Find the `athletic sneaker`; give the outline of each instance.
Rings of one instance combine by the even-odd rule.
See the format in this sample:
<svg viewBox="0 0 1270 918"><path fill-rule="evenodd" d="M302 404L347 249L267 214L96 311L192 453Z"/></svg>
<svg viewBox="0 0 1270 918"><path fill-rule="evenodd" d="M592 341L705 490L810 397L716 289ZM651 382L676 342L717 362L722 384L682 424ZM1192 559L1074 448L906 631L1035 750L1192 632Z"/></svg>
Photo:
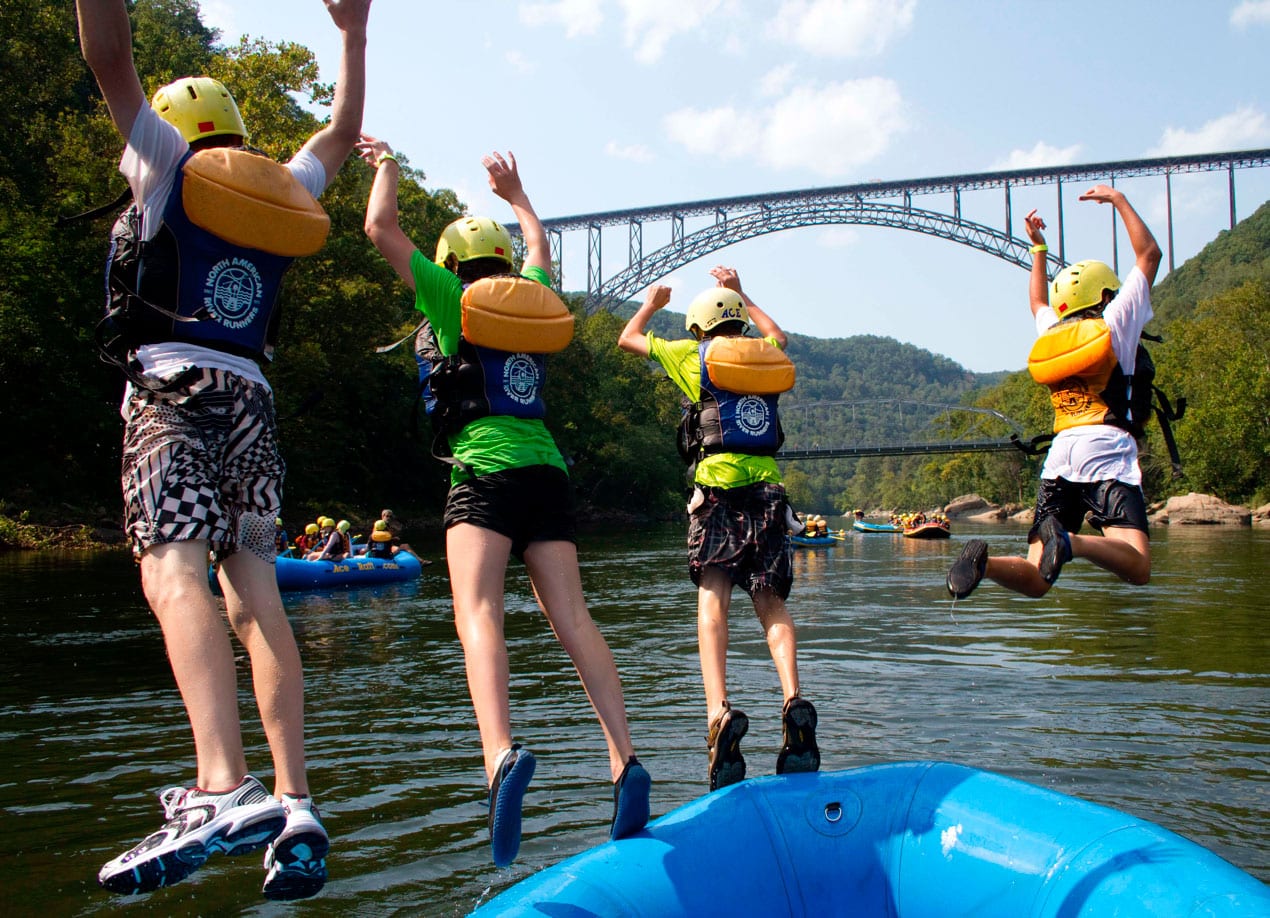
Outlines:
<svg viewBox="0 0 1270 918"><path fill-rule="evenodd" d="M711 791L739 782L744 779L746 772L745 760L738 747L748 728L748 717L741 711L732 709L729 703L724 701L722 712L710 723L707 736L709 759L709 787Z"/></svg>
<svg viewBox="0 0 1270 918"><path fill-rule="evenodd" d="M776 774L819 771L820 754L816 739L817 713L812 703L798 696L794 696L784 703L782 712L783 730L783 746L778 756Z"/></svg>
<svg viewBox="0 0 1270 918"><path fill-rule="evenodd" d="M985 541L973 538L967 542L962 551L949 570L946 579L947 589L955 599L962 599L969 595L981 581L985 573L988 557L988 547Z"/></svg>
<svg viewBox="0 0 1270 918"><path fill-rule="evenodd" d="M329 838L310 796L299 797L283 794L282 806L286 814L286 826L267 848L264 860L266 876L262 891L265 897L274 900L293 900L311 897L322 889L327 877L325 859L329 849Z"/></svg>
<svg viewBox="0 0 1270 918"><path fill-rule="evenodd" d="M1045 582L1052 585L1058 578L1064 563L1072 559L1070 537L1057 516L1047 516L1038 527L1038 533L1043 543L1043 550L1039 565L1039 571Z"/></svg>
<svg viewBox="0 0 1270 918"><path fill-rule="evenodd" d="M493 861L497 867L506 867L514 861L520 845L523 797L536 766L534 755L519 744L515 744L497 758L489 791L489 830Z"/></svg>
<svg viewBox="0 0 1270 918"><path fill-rule="evenodd" d="M627 762L621 775L614 785L614 809L610 832L610 837L615 840L623 838L641 830L647 824L650 813L650 804L649 799L651 783L650 775L634 755Z"/></svg>
<svg viewBox="0 0 1270 918"><path fill-rule="evenodd" d="M97 875L99 884L110 891L126 895L149 892L160 887L175 884L199 868L214 853L239 854L258 849L269 843L285 827L286 815L281 804L253 776L247 776L235 789L214 795L198 788L169 787L159 794L167 822L162 828L125 853L106 864Z"/></svg>

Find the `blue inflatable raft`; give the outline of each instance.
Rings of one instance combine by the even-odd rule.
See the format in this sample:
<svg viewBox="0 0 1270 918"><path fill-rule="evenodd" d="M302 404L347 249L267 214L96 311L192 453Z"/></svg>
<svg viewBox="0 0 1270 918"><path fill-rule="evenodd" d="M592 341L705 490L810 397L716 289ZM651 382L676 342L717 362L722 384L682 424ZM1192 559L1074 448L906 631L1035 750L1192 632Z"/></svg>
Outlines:
<svg viewBox="0 0 1270 918"><path fill-rule="evenodd" d="M523 880L476 911L480 916L648 916L888 916L892 918L1090 918L1108 916L1165 918L1270 915L1270 888L1211 852L1150 822L1020 781L950 763L913 762L871 766L848 771L753 778L698 799L662 817L637 836L599 846Z"/></svg>
<svg viewBox="0 0 1270 918"><path fill-rule="evenodd" d="M283 591L315 590L362 586L417 579L421 573L421 562L413 555L403 551L388 559L370 558L359 556L339 561L310 561L282 556L276 558L276 573L279 589Z"/></svg>

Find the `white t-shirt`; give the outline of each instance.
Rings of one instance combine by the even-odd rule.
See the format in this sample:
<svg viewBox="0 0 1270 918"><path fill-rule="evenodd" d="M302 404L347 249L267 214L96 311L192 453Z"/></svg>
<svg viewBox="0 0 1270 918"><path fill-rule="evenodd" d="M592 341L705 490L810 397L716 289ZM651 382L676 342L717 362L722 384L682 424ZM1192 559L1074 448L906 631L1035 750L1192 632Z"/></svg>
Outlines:
<svg viewBox="0 0 1270 918"><path fill-rule="evenodd" d="M144 240L152 239L161 225L163 212L175 182L177 166L190 147L177 128L165 121L148 104L139 111L118 168L131 185L141 216L141 233ZM144 345L137 350L137 357L146 375L168 378L193 366L225 370L268 387L258 365L251 359L184 342L164 342ZM323 163L309 151L301 150L287 165L297 180L316 198L326 189L327 177ZM124 399L125 410L130 394L130 385Z"/></svg>
<svg viewBox="0 0 1270 918"><path fill-rule="evenodd" d="M1141 486L1137 444L1132 434L1116 426L1099 424L1070 427L1056 434L1045 460L1041 474L1044 479L1064 478L1069 481L1087 483L1114 479L1132 485ZM1114 298L1102 313L1110 331L1113 349L1126 376L1131 376L1135 370L1137 346L1142 330L1153 316L1148 280L1135 265ZM1058 316L1050 306L1044 306L1035 314L1038 336L1058 322Z"/></svg>

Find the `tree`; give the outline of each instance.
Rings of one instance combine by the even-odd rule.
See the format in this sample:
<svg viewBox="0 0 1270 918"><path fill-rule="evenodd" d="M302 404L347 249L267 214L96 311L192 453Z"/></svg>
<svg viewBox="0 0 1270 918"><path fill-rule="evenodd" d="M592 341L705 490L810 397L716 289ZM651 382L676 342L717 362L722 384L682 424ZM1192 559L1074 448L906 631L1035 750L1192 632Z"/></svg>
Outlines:
<svg viewBox="0 0 1270 918"><path fill-rule="evenodd" d="M1173 322L1161 350L1160 375L1164 385L1187 396L1188 405L1185 419L1177 425L1176 433L1183 460L1185 480L1179 485L1237 502L1263 502L1270 498L1270 281L1252 281L1202 302L1193 315Z"/></svg>

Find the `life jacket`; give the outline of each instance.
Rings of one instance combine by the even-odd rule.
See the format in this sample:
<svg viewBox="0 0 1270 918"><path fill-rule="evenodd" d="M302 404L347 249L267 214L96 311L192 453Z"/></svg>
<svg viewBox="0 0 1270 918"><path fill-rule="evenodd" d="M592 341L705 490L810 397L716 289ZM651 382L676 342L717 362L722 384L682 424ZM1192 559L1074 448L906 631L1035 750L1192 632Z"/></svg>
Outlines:
<svg viewBox="0 0 1270 918"><path fill-rule="evenodd" d="M478 280L465 288L461 303L461 333L456 354L442 356L431 327L425 323L416 335L416 359L419 365L422 400L438 437L433 449L442 459L449 453L443 441L475 420L489 416L506 416L529 420L545 418L546 407L542 397L546 371L546 355L564 349L573 336L573 316L554 291L531 279L510 275L501 275Z"/></svg>
<svg viewBox="0 0 1270 918"><path fill-rule="evenodd" d="M1048 387L1055 412L1054 434L1080 425L1107 424L1124 429L1140 440L1145 434L1145 424L1154 413L1158 419L1176 476L1181 470L1180 457L1170 423L1183 418L1186 405L1185 397L1176 400L1176 410L1167 397L1154 383L1156 370L1151 356L1139 339L1136 349L1134 374L1125 375L1112 346L1110 330L1102 317L1079 318L1074 316L1051 327L1036 340L1029 355L1028 368L1034 380ZM1142 333L1142 338L1157 341L1161 339ZM1045 438L1040 437L1031 446L1036 449Z"/></svg>
<svg viewBox="0 0 1270 918"><path fill-rule="evenodd" d="M155 237L142 241L140 234L140 213L135 204L126 209L113 227L107 267L107 310L97 338L111 362L144 344L171 341L187 342L259 360L272 360L278 322L276 299L284 275L294 258L320 250L329 229L329 217L286 167L241 148L213 148L187 154L181 161Z"/></svg>
<svg viewBox="0 0 1270 918"><path fill-rule="evenodd" d="M1028 366L1033 379L1048 387L1055 412L1054 433L1081 425L1108 424L1122 428L1141 438L1144 434L1143 423L1150 413L1151 386L1154 376L1154 366L1148 354L1141 368L1136 365L1136 359L1147 352L1140 344L1135 359L1135 372L1132 377L1126 376L1113 349L1110 329L1103 318L1096 317L1057 323L1038 338L1029 353Z"/></svg>
<svg viewBox="0 0 1270 918"><path fill-rule="evenodd" d="M778 409L779 394L792 388L796 378L795 368L783 351L764 339L735 336L705 338L698 346L700 377L700 399L696 402L684 401L684 412L678 431L677 444L681 457L691 465L705 456L723 452L770 456L778 451L784 440Z"/></svg>

